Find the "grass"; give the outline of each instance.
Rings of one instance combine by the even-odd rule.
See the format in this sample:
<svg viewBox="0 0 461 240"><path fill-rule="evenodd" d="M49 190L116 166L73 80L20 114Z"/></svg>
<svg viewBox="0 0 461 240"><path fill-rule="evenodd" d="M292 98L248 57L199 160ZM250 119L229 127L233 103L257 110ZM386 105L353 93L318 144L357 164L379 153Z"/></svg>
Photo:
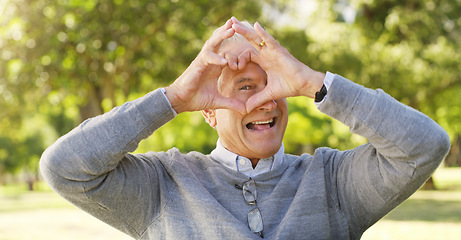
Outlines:
<svg viewBox="0 0 461 240"><path fill-rule="evenodd" d="M101 239L122 240L131 239L126 235L116 230L86 213L78 209L50 190L45 183L39 183L36 187L38 191L29 192L26 185L6 186L0 186L0 240L26 240L30 239L39 240L54 240ZM460 239L461 233L461 168L447 169L440 168L434 175L434 182L440 190L436 191L418 191L402 204L365 232L362 238L364 240L388 240L413 239L424 240L435 239L454 240Z"/></svg>
<svg viewBox="0 0 461 240"><path fill-rule="evenodd" d="M131 238L88 214L80 210L49 189L46 184L40 183L38 187L38 191L30 192L27 190L27 186L19 185L14 186L0 187L0 240L76 240L85 239L104 240L108 239L115 240L126 240Z"/></svg>
<svg viewBox="0 0 461 240"><path fill-rule="evenodd" d="M32 192L27 190L27 186L23 185L16 185L6 186L0 187L0 214L6 212L29 211L39 209L45 209L68 208L73 206L69 202L58 196L43 182L37 184L36 191Z"/></svg>
<svg viewBox="0 0 461 240"><path fill-rule="evenodd" d="M433 176L434 182L439 190L433 191L418 191L402 204L388 214L381 220L365 232L362 238L364 240L405 240L409 239L428 240L438 239L451 240L456 240L461 239L461 168L439 168Z"/></svg>
<svg viewBox="0 0 461 240"><path fill-rule="evenodd" d="M461 191L418 191L407 200L387 215L381 220L365 232L362 238L364 240L383 240L387 239L398 240L416 239L421 240L437 239L452 240L456 240L460 239L461 233Z"/></svg>
<svg viewBox="0 0 461 240"><path fill-rule="evenodd" d="M457 168L440 168L435 172L433 176L435 185L438 189L447 190L461 191L461 168L459 167Z"/></svg>

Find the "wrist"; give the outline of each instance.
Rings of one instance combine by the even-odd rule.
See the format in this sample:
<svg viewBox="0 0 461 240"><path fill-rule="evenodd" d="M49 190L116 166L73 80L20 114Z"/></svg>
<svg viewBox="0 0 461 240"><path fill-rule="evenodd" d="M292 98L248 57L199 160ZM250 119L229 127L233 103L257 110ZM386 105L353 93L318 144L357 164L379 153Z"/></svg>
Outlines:
<svg viewBox="0 0 461 240"><path fill-rule="evenodd" d="M320 91L324 85L324 80L326 75L324 73L315 71L314 75L311 80L313 84L313 90L316 92ZM315 96L315 93L314 94Z"/></svg>
<svg viewBox="0 0 461 240"><path fill-rule="evenodd" d="M179 96L177 87L173 86L175 85L171 85L169 86L164 88L165 90L165 92L164 93L171 105L171 106L176 113L179 113L177 114L188 110L185 110L183 102Z"/></svg>
<svg viewBox="0 0 461 240"><path fill-rule="evenodd" d="M311 98L315 98L316 93L320 91L321 91L322 88L324 84L325 74L321 72L310 70L310 72L309 73L305 75L305 79L306 83L302 93L301 95Z"/></svg>

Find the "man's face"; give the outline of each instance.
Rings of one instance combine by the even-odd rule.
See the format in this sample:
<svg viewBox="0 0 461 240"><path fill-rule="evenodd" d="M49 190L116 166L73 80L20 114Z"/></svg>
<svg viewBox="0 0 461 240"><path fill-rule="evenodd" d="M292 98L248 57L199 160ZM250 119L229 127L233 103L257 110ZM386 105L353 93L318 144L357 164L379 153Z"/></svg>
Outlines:
<svg viewBox="0 0 461 240"><path fill-rule="evenodd" d="M233 110L221 109L210 111L212 114L205 117L211 126L215 126L223 146L230 151L250 159L259 159L271 156L279 150L287 124L288 118L287 104L286 99L278 99L276 100L267 102L247 114L242 114ZM261 67L253 62L249 62L243 70L232 70L228 67L225 67L222 72L221 94L226 97L237 99L245 103L249 97L261 91L266 86L267 80L267 75ZM241 41L227 43L221 51L231 52L234 56L238 57L241 53L249 48L254 48L247 42Z"/></svg>

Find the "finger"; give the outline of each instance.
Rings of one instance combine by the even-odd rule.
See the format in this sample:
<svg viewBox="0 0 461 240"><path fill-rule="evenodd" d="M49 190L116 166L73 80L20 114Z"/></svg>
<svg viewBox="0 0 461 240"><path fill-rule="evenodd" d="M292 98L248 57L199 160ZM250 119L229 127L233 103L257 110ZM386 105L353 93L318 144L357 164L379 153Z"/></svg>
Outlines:
<svg viewBox="0 0 461 240"><path fill-rule="evenodd" d="M231 19L230 19L228 20L227 20L225 24L218 28L213 32L212 36L214 35L218 35L223 33L232 28L232 25L233 23Z"/></svg>
<svg viewBox="0 0 461 240"><path fill-rule="evenodd" d="M223 40L228 38L232 36L236 32L232 27L232 21L229 19L224 25L219 28L215 30L211 37L207 40L202 49L197 59L197 63L199 63L206 66L211 64L223 66L223 65L227 64L227 60L217 54L219 48Z"/></svg>
<svg viewBox="0 0 461 240"><path fill-rule="evenodd" d="M250 51L249 52L249 56L250 58L248 62L253 62L259 65L263 70L267 70L265 64L264 60L257 51L252 50Z"/></svg>
<svg viewBox="0 0 461 240"><path fill-rule="evenodd" d="M247 63L247 62L251 61L251 50L245 50L244 52L239 55L238 60L238 69L241 70L245 68Z"/></svg>
<svg viewBox="0 0 461 240"><path fill-rule="evenodd" d="M239 21L234 17L231 18L233 24L232 27L235 31L245 37L255 48L259 49L261 48L260 43L262 42L262 38L257 34L255 30L246 26Z"/></svg>
<svg viewBox="0 0 461 240"><path fill-rule="evenodd" d="M256 94L255 94L248 99L246 103L246 110L248 113L250 112L259 106L271 100L276 99L277 99L273 93L266 87L265 89L260 92Z"/></svg>
<svg viewBox="0 0 461 240"><path fill-rule="evenodd" d="M205 66L210 65L215 65L224 66L226 63L227 65L227 59L221 56L220 55L213 52L205 52L203 58L205 62L203 63Z"/></svg>
<svg viewBox="0 0 461 240"><path fill-rule="evenodd" d="M229 52L225 52L221 55L227 60L227 63L230 69L233 70L238 70L238 58L233 54Z"/></svg>
<svg viewBox="0 0 461 240"><path fill-rule="evenodd" d="M262 27L257 21L254 25L254 29L257 34L268 47L275 47L279 45L277 41L263 28Z"/></svg>
<svg viewBox="0 0 461 240"><path fill-rule="evenodd" d="M246 114L246 108L244 103L236 99L230 98L226 98L221 96L215 99L215 109L228 109L239 112L243 114Z"/></svg>
<svg viewBox="0 0 461 240"><path fill-rule="evenodd" d="M235 31L232 27L232 21L229 19L225 24L216 30L215 31L205 44L204 49L206 49L210 51L217 52L223 40L227 39L234 35Z"/></svg>

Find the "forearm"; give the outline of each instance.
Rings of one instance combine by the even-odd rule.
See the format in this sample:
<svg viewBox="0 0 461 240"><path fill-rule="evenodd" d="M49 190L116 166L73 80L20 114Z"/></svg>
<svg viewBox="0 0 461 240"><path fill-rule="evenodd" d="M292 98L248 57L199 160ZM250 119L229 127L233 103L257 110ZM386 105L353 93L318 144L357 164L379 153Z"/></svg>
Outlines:
<svg viewBox="0 0 461 240"><path fill-rule="evenodd" d="M339 204L354 226L362 230L382 217L418 189L432 173L440 163L446 154L450 144L447 133L436 123L422 113L400 103L382 91L368 89L337 76L334 80L328 92L326 101L318 107L321 111L341 121L350 127L351 132L364 136L369 140L369 144L362 145L351 151L342 152L330 164L333 173L330 180L333 186L333 194L338 197Z"/></svg>
<svg viewBox="0 0 461 240"><path fill-rule="evenodd" d="M141 140L149 136L159 127L173 118L174 114L160 90L156 90L143 97L116 108L105 114L87 120L67 134L59 139L44 152L40 162L42 171L46 179L48 174L58 174L67 179L72 179L78 181L87 181L100 175L108 172L115 168L120 160L125 156L127 152L134 151Z"/></svg>
<svg viewBox="0 0 461 240"><path fill-rule="evenodd" d="M420 112L400 103L381 90L376 90L368 89L336 75L335 79L327 95L329 100L318 107L321 111L339 120L349 126L352 133L358 134L367 138L371 144L377 148L380 154L393 158L400 156L406 160L408 156L415 155L428 154L428 152L440 150L444 152L449 144L449 139L446 131L430 118Z"/></svg>
<svg viewBox="0 0 461 240"><path fill-rule="evenodd" d="M158 128L173 118L175 115L163 94L160 90L156 90L139 99L127 103L109 112L86 121L61 138L46 150L41 159L40 166L42 174L49 185L57 192L75 205L137 239L151 220L151 215L157 213L160 206L157 200L160 196L160 182L164 177L161 164L143 156L127 154L135 149L140 141L149 136ZM139 184L148 182L151 184Z"/></svg>

